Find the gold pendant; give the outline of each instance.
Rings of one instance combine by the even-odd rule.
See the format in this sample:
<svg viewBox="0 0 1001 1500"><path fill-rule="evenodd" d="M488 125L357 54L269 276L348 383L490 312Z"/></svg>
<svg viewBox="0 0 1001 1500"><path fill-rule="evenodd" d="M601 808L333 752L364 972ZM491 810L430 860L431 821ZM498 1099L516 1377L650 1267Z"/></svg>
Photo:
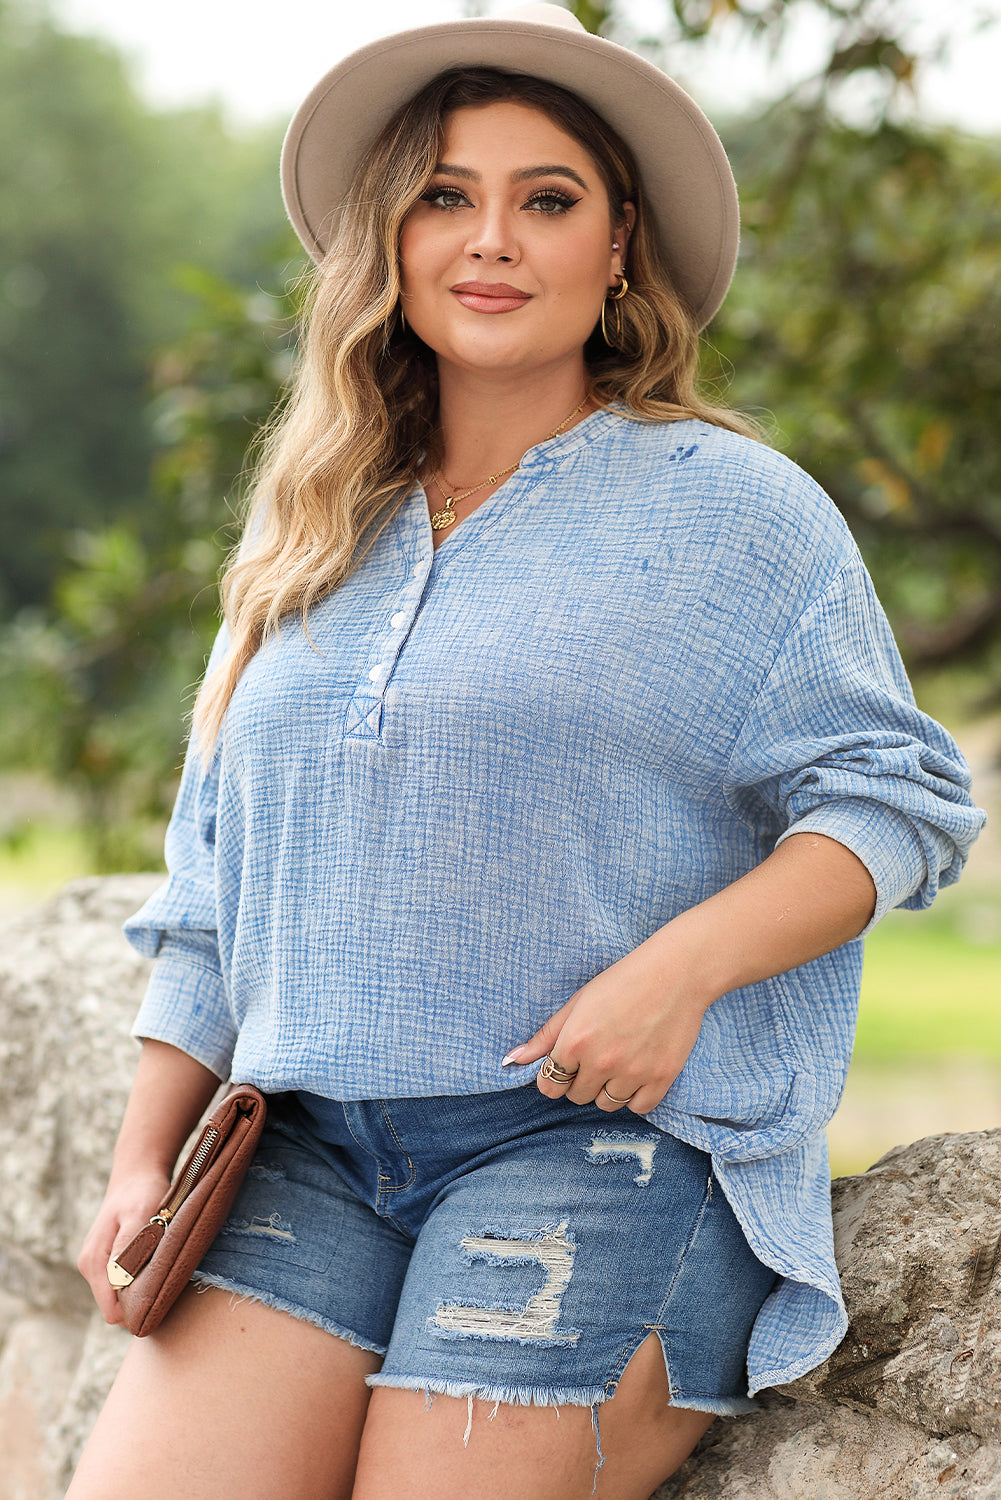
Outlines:
<svg viewBox="0 0 1001 1500"><path fill-rule="evenodd" d="M444 529L456 522L456 515L451 502L447 502L445 507L433 513L430 518L430 522L433 529L438 530Z"/></svg>

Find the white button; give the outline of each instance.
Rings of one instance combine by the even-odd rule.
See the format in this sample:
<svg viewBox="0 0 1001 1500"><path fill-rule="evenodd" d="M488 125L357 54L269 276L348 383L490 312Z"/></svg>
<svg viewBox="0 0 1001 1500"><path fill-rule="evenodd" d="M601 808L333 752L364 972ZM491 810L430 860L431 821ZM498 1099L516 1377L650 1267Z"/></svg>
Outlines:
<svg viewBox="0 0 1001 1500"><path fill-rule="evenodd" d="M378 664L369 670L368 677L370 681L376 682L387 673L388 667L384 664Z"/></svg>
<svg viewBox="0 0 1001 1500"><path fill-rule="evenodd" d="M406 622L407 616L405 611L397 611L391 616L390 623L394 629L400 628Z"/></svg>

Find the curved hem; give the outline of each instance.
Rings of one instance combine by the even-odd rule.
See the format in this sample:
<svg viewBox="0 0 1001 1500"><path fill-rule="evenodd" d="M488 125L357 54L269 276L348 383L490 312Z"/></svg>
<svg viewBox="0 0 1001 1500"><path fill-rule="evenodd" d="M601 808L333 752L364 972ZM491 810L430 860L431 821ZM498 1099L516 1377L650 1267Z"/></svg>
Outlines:
<svg viewBox="0 0 1001 1500"><path fill-rule="evenodd" d="M288 1314L298 1321L307 1323L358 1348L382 1358L388 1346L380 1346L364 1339L356 1333L326 1319L312 1311L274 1295L218 1275L196 1271L191 1278L191 1282L199 1293L212 1288L227 1292L240 1299L260 1304Z"/></svg>

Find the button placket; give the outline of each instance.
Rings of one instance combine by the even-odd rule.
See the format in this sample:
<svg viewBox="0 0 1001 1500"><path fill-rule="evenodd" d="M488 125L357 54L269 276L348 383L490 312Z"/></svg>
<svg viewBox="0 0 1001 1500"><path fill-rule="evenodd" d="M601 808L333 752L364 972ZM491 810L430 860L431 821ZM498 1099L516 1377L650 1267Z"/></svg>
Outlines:
<svg viewBox="0 0 1001 1500"><path fill-rule="evenodd" d="M349 705L345 733L352 738L378 738L381 733L388 681L397 663L405 638L412 625L425 588L433 559L433 549L414 524L414 513L403 521L404 528L409 527L410 534L398 538L403 557L404 567L393 609L383 619L389 627L384 635L381 631L372 642L373 655L377 653L377 659L371 659Z"/></svg>

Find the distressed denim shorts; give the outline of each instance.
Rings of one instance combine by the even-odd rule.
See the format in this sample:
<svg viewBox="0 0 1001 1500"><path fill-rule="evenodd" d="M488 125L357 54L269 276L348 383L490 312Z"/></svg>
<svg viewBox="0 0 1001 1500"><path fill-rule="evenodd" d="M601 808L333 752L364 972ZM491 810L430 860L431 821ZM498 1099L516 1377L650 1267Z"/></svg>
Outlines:
<svg viewBox="0 0 1001 1500"><path fill-rule="evenodd" d="M273 1305L385 1358L368 1383L518 1404L592 1406L612 1396L630 1358L652 1331L661 1340L673 1404L722 1415L747 1411L746 1355L751 1328L777 1277L753 1255L704 1153L638 1118L544 1097L533 1084L491 1094L338 1103L308 1094L273 1095L263 1140L227 1222L193 1278Z"/></svg>

